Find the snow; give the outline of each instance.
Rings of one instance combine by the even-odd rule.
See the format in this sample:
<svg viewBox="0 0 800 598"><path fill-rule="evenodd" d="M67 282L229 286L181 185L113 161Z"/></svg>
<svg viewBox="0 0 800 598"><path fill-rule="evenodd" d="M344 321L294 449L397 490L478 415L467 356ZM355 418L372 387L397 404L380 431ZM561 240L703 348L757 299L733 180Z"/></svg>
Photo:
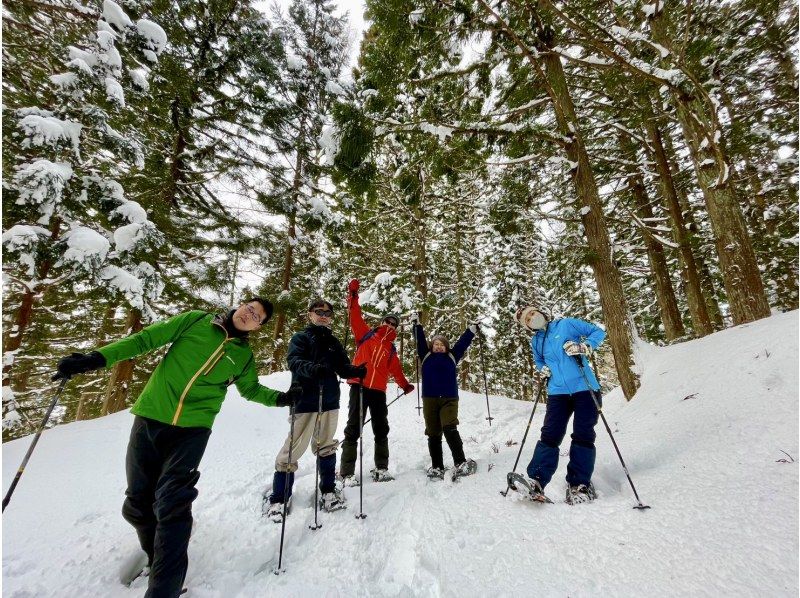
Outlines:
<svg viewBox="0 0 800 598"><path fill-rule="evenodd" d="M312 533L314 462L308 451L301 459L295 489L295 508L286 526L282 576L271 574L277 562L280 527L261 519L261 495L271 482L274 460L287 432L287 410L245 402L232 387L218 417L203 461L186 584L192 598L283 596L652 596L751 596L794 597L798 595L798 312L794 311L723 331L698 340L661 348L644 345L636 356L643 373L639 392L629 404L617 389L604 396L604 412L647 511L635 511L632 492L602 423L598 424L596 485L601 497L593 504L571 507L562 503L565 458L547 491L557 504L544 506L498 495L515 460L523 433L533 404L490 395L493 427L487 426L485 396L462 391L459 418L467 455L478 460L478 474L458 482L429 482L422 473L428 462L426 442L413 394L389 407L391 467L396 482L364 485L364 520L357 520L359 489L346 488L349 510L319 516L324 527ZM125 488L124 457L132 415L124 413L59 426L44 433L3 518L3 596L78 596L141 597L144 585L122 588L116 580L118 567L137 545L134 532L119 514ZM28 437L3 445L3 485L7 488L32 438ZM525 471L545 410L539 405L517 471ZM287 373L261 377L265 385L287 389ZM367 430L364 448L366 470L372 466L373 435ZM341 412L337 437L341 439L345 416ZM391 384L387 395L393 399L398 390Z"/></svg>
<svg viewBox="0 0 800 598"><path fill-rule="evenodd" d="M139 241L146 237L146 228L140 223L131 223L118 228L114 232L114 243L116 251L125 252L130 251L134 249Z"/></svg>
<svg viewBox="0 0 800 598"><path fill-rule="evenodd" d="M128 27L133 27L133 22L118 4L112 0L103 0L103 17L106 21L114 26L121 31Z"/></svg>
<svg viewBox="0 0 800 598"><path fill-rule="evenodd" d="M82 127L80 123L68 120L63 120L53 116L45 116L34 114L28 114L21 119L18 124L27 138L23 143L23 147L48 145L53 147L62 141L70 142L76 154L78 154L79 143Z"/></svg>
<svg viewBox="0 0 800 598"><path fill-rule="evenodd" d="M136 28L138 32L145 40L145 46L157 55L161 54L167 44L168 39L165 30L155 22L145 19L139 19L136 24Z"/></svg>
<svg viewBox="0 0 800 598"><path fill-rule="evenodd" d="M110 265L103 268L100 274L100 278L108 281L109 285L117 290L124 295L129 303L133 306L141 309L143 304L142 297L144 290L142 280L133 274L117 266Z"/></svg>
<svg viewBox="0 0 800 598"><path fill-rule="evenodd" d="M124 203L113 210L111 214L116 214L126 219L131 223L137 223L141 224L147 221L147 216L146 212L139 203L132 201L125 201Z"/></svg>
<svg viewBox="0 0 800 598"><path fill-rule="evenodd" d="M335 95L340 96L345 94L345 90L341 86L340 84L332 80L326 81L325 90L329 93Z"/></svg>
<svg viewBox="0 0 800 598"><path fill-rule="evenodd" d="M19 166L14 176L14 183L19 192L16 204L33 203L39 205L39 210L42 215L40 222L46 225L56 206L61 202L66 185L73 175L73 170L69 164L61 162L53 162L42 158L30 163L25 163Z"/></svg>
<svg viewBox="0 0 800 598"><path fill-rule="evenodd" d="M115 79L111 77L105 77L106 94L108 99L117 103L121 107L125 107L124 91L120 83Z"/></svg>
<svg viewBox="0 0 800 598"><path fill-rule="evenodd" d="M145 92L149 90L148 72L143 69L131 69L129 71L133 84L140 89Z"/></svg>
<svg viewBox="0 0 800 598"><path fill-rule="evenodd" d="M64 254L63 259L66 261L72 261L89 265L95 264L104 261L110 249L110 243L105 237L96 231L86 227L79 226L67 232L64 236L67 242L67 249Z"/></svg>

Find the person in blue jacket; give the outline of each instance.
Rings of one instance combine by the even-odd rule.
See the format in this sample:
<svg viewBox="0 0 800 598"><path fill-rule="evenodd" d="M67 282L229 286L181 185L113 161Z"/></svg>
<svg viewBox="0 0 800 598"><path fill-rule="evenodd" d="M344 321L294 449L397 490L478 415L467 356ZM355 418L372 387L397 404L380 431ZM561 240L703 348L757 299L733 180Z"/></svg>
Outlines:
<svg viewBox="0 0 800 598"><path fill-rule="evenodd" d="M565 435L569 419L574 413L573 428L566 479L567 483L566 503L574 504L591 501L596 495L591 479L595 462L595 428L599 414L587 382L595 392L596 400L601 404L600 386L587 359L599 346L605 337L605 332L594 324L575 318L553 319L546 307L528 306L517 310L516 321L533 333L531 344L534 360L541 377L547 381L548 398L546 412L540 438L536 445L527 473L531 481L531 499L546 502L544 490L557 469L560 445ZM584 368L578 365L579 358Z"/></svg>
<svg viewBox="0 0 800 598"><path fill-rule="evenodd" d="M461 336L452 348L444 335L434 335L429 344L422 326L415 319L414 327L417 350L421 365L421 378L424 422L432 464L427 471L428 477L442 479L444 475L442 440L443 435L450 449L454 463L453 479L476 472L476 464L474 460L465 458L463 443L457 428L458 423L458 403L457 364L461 360L477 332L477 324L472 324Z"/></svg>

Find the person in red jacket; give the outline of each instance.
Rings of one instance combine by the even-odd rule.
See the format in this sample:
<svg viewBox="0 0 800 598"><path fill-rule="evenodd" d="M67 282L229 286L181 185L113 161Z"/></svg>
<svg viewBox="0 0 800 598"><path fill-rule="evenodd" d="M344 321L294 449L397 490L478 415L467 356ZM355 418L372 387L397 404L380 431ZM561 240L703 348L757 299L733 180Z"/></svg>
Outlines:
<svg viewBox="0 0 800 598"><path fill-rule="evenodd" d="M388 472L389 451L388 446L389 427L386 394L387 383L390 375L406 395L415 389L404 376L399 358L393 342L397 336L396 330L399 325L399 318L395 315L386 315L378 327L370 328L364 320L358 300L359 281L355 279L348 284L349 299L348 304L350 322L357 348L352 364L357 365L366 364L367 372L363 379L355 378L347 379L351 386L348 419L344 434L339 472L340 477L345 485L356 485L360 483L354 475L359 437L359 395L363 387L363 411L360 415L362 422L369 409L375 441L374 457L375 467L371 472L374 481L388 481L393 479Z"/></svg>

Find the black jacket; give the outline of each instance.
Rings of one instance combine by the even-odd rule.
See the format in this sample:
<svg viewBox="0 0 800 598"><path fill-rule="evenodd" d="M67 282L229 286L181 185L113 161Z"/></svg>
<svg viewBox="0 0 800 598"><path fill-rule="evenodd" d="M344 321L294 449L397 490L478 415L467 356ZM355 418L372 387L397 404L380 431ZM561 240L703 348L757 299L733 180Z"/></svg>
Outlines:
<svg viewBox="0 0 800 598"><path fill-rule="evenodd" d="M293 335L290 341L287 358L289 368L292 373L292 383L299 383L303 389L303 396L296 404L296 413L316 412L318 408L320 382L322 382L323 392L322 411L339 409L340 393L339 376L346 378L350 367L349 359L340 341L334 336L328 327L310 325L304 330ZM320 380L314 370L317 364L325 364L333 371Z"/></svg>

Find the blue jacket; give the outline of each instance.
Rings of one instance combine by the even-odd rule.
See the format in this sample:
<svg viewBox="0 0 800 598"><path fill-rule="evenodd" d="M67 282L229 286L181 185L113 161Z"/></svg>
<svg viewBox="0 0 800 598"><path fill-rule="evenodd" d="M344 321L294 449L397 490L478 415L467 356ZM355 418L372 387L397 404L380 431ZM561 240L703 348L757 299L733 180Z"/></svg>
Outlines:
<svg viewBox="0 0 800 598"><path fill-rule="evenodd" d="M568 356L562 346L568 341L584 342L594 349L599 347L606 335L603 330L591 323L576 318L565 318L550 321L544 330L537 331L530 340L536 366L540 371L546 364L552 372L548 385L548 395L569 394L587 390L587 384L574 357ZM591 385L593 390L601 390L587 357L581 357L584 367L583 369Z"/></svg>
<svg viewBox="0 0 800 598"><path fill-rule="evenodd" d="M348 356L340 342L332 333L330 329L324 326L309 325L306 329L293 335L290 341L287 356L288 365L292 375L292 383L299 383L303 389L303 396L296 404L295 409L297 413L317 412L319 404L319 387L321 381L323 389L323 412L340 408L340 386L337 374L345 378L350 365ZM320 380L314 372L316 364L325 364L337 373L330 373Z"/></svg>
<svg viewBox="0 0 800 598"><path fill-rule="evenodd" d="M433 353L428 347L424 331L421 325L416 325L415 330L417 350L421 363L421 370L422 396L426 398L458 398L458 390L456 370L457 364L463 357L474 337L473 333L468 329L464 332L448 353Z"/></svg>

